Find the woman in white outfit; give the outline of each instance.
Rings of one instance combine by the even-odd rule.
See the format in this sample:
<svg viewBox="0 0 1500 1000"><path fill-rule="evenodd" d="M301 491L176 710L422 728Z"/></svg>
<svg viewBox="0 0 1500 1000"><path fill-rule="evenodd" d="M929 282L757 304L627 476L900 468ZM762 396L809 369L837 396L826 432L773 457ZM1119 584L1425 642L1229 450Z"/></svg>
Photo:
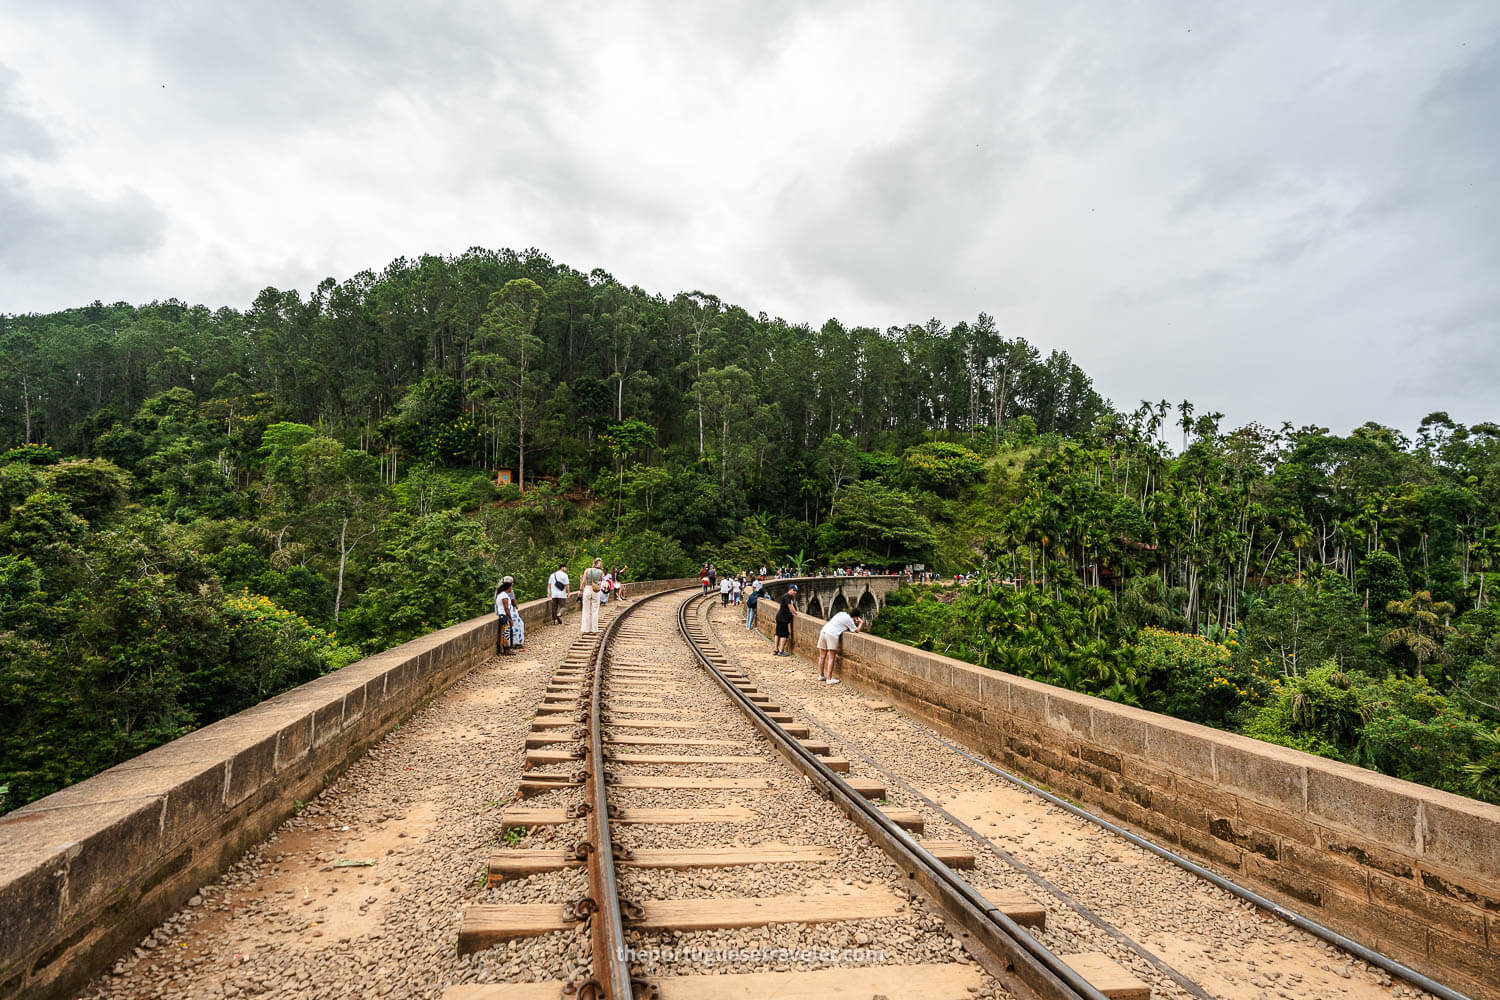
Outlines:
<svg viewBox="0 0 1500 1000"><path fill-rule="evenodd" d="M582 611L581 634L593 634L600 632L599 625L600 593L603 581L602 559L596 558L592 567L585 571L581 580Z"/></svg>

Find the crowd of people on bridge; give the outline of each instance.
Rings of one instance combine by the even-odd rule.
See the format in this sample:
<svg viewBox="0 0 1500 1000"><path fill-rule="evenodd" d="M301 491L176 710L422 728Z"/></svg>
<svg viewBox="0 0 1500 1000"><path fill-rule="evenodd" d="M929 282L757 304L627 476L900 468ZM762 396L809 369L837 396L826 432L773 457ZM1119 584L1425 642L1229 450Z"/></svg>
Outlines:
<svg viewBox="0 0 1500 1000"><path fill-rule="evenodd" d="M577 592L573 590L567 564L561 564L546 583L552 622L560 626L569 601L575 594L581 605L580 634L599 634L599 611L613 597L623 602L623 567L607 569L598 557L583 571ZM787 579L799 576L798 570L786 565L773 570L761 565L759 574L748 570L722 574L713 562L705 562L700 571L700 584L703 597L718 592L722 607L745 605L745 629L754 629L758 607L768 579ZM514 591L514 577L504 576L496 588L493 607L498 622L496 654L506 656L525 647L525 627ZM842 635L862 630L864 619L858 614L840 610L822 626L817 640L819 680L830 685L841 683L835 675ZM797 585L792 584L777 600L772 656L789 656L796 616ZM836 578L899 575L896 571L878 572L861 565L819 571L816 575ZM926 582L932 574L915 574L909 569L904 574L908 582Z"/></svg>

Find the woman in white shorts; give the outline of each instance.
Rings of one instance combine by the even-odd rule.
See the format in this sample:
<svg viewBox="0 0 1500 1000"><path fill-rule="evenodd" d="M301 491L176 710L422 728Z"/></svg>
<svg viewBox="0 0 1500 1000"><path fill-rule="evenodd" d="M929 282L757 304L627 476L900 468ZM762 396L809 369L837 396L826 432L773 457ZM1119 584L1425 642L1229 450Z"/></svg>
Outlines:
<svg viewBox="0 0 1500 1000"><path fill-rule="evenodd" d="M858 632L864 623L861 617L844 612L839 612L828 621L820 631L817 643L819 654L819 672L820 680L829 685L838 684L839 680L833 676L841 638L845 632Z"/></svg>

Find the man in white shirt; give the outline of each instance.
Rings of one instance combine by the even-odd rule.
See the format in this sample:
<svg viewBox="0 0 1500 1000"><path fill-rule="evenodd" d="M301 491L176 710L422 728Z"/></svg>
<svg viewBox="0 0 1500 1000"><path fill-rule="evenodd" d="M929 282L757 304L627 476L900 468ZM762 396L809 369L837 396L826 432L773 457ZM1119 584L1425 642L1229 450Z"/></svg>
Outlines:
<svg viewBox="0 0 1500 1000"><path fill-rule="evenodd" d="M858 632L864 623L861 617L844 612L838 612L824 625L819 634L817 645L819 652L819 674L824 683L831 685L841 683L833 675L835 668L841 637L846 632Z"/></svg>
<svg viewBox="0 0 1500 1000"><path fill-rule="evenodd" d="M728 606L733 585L732 577L725 575L719 579L719 587L721 598L721 605Z"/></svg>
<svg viewBox="0 0 1500 1000"><path fill-rule="evenodd" d="M552 618L555 624L562 624L564 611L570 594L570 581L567 571L567 567L564 563L549 579L548 587L551 600L551 608Z"/></svg>

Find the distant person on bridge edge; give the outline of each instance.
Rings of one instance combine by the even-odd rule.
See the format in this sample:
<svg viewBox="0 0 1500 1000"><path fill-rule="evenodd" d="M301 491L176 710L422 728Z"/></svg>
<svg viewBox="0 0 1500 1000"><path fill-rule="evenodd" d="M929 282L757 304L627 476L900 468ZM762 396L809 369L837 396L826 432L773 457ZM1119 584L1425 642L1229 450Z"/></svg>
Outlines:
<svg viewBox="0 0 1500 1000"><path fill-rule="evenodd" d="M837 658L842 635L846 632L858 632L863 626L863 617L843 611L836 614L824 625L819 634L817 645L819 653L819 678L829 685L839 684L840 680L833 676L837 663Z"/></svg>
<svg viewBox="0 0 1500 1000"><path fill-rule="evenodd" d="M595 558L591 568L585 570L581 579L582 614L581 634L596 634L600 631L599 622L600 596L604 578L601 558Z"/></svg>
<svg viewBox="0 0 1500 1000"><path fill-rule="evenodd" d="M567 564L562 564L559 568L549 579L548 590L551 601L551 614L554 624L562 625L563 615L570 592L570 581L567 571Z"/></svg>
<svg viewBox="0 0 1500 1000"><path fill-rule="evenodd" d="M772 655L781 656L791 656L786 648L792 635L792 629L795 617L795 607L794 603L797 590L796 585L791 585L780 599L775 620L775 647Z"/></svg>

